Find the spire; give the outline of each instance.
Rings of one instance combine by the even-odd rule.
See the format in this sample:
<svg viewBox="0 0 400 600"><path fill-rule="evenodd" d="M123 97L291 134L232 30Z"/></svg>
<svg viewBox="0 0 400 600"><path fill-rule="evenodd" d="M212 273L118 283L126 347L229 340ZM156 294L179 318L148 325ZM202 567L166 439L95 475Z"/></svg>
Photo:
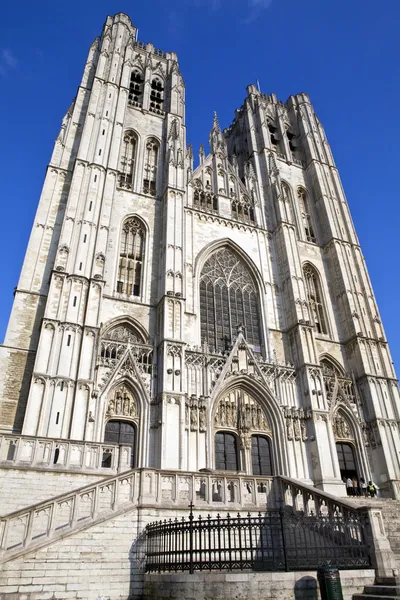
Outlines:
<svg viewBox="0 0 400 600"><path fill-rule="evenodd" d="M210 132L209 141L211 151L214 155L217 151L222 151L226 156L227 151L225 138L221 130L218 120L217 114L214 110L213 126Z"/></svg>
<svg viewBox="0 0 400 600"><path fill-rule="evenodd" d="M214 112L213 129L212 131L214 131L218 133L222 133L221 132L218 120L217 112L215 110Z"/></svg>

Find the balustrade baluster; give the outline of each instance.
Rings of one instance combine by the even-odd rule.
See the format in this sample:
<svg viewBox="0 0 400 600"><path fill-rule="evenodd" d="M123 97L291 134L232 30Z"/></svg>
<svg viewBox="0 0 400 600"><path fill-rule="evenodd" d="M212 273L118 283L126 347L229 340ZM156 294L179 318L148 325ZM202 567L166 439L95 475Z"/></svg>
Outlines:
<svg viewBox="0 0 400 600"><path fill-rule="evenodd" d="M94 489L92 503L92 505L91 516L93 520L98 511L99 493L99 486L95 486Z"/></svg>
<svg viewBox="0 0 400 600"><path fill-rule="evenodd" d="M112 507L112 510L115 510L118 504L119 488L120 485L122 485L121 481L119 479L115 479L113 482L113 499L111 507Z"/></svg>
<svg viewBox="0 0 400 600"><path fill-rule="evenodd" d="M7 542L8 532L10 520L2 520L3 528L0 544L0 549L3 553L7 548Z"/></svg>
<svg viewBox="0 0 400 600"><path fill-rule="evenodd" d="M31 540L32 536L32 530L33 522L36 512L37 511L31 510L28 515L23 542L23 546L26 547L27 545Z"/></svg>
<svg viewBox="0 0 400 600"><path fill-rule="evenodd" d="M71 528L75 525L77 521L79 504L78 501L78 494L74 494L76 495L72 497L72 504L69 523L69 527Z"/></svg>
<svg viewBox="0 0 400 600"><path fill-rule="evenodd" d="M57 507L58 505L56 501L51 504L50 511L50 513L48 521L47 533L47 537L50 537L52 532L54 531L56 519Z"/></svg>

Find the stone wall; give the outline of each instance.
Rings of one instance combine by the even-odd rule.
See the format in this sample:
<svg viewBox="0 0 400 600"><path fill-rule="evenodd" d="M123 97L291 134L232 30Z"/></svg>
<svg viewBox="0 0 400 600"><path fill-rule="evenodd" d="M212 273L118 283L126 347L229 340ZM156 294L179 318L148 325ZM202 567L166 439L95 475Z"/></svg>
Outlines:
<svg viewBox="0 0 400 600"><path fill-rule="evenodd" d="M5 515L18 510L70 491L104 478L104 474L98 475L85 475L77 473L64 473L33 471L35 470L0 469L0 515Z"/></svg>
<svg viewBox="0 0 400 600"><path fill-rule="evenodd" d="M232 573L207 573L188 574L147 574L144 578L144 587L143 598L147 600L160 600L164 599L175 600L224 600L230 598L237 600L273 600L277 599L288 600L316 600L320 598L320 594L315 572L267 573L254 573L250 572ZM374 570L354 570L340 572L344 600L351 600L353 594L362 592L365 585L371 585L374 581Z"/></svg>
<svg viewBox="0 0 400 600"><path fill-rule="evenodd" d="M276 600L315 600L319 598L315 572L283 573L218 573L172 574L142 574L143 547L140 533L148 522L162 518L161 510L140 511L134 509L126 513L77 533L46 547L4 564L0 576L0 599L7 600L61 600L77 599L96 600L101 596L109 600L146 599L197 600L234 598L238 600ZM353 594L362 592L364 585L371 585L374 580L374 570L341 571L344 600L350 600ZM179 511L168 511L168 516L180 516Z"/></svg>
<svg viewBox="0 0 400 600"><path fill-rule="evenodd" d="M96 600L100 595L113 600L128 598L132 587L131 562L130 558L134 540L137 535L135 511L120 516L107 522L80 532L40 550L4 564L0 576L0 599L20 599L23 593L26 600L75 599Z"/></svg>

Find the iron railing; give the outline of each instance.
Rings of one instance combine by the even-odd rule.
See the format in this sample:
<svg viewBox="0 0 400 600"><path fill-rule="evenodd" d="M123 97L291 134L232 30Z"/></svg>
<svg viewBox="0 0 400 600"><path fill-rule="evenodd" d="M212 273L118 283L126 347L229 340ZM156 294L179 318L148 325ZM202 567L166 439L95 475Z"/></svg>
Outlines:
<svg viewBox="0 0 400 600"><path fill-rule="evenodd" d="M185 518L153 523L147 526L146 572L188 571L192 573L196 570L240 570L279 571L314 570L322 566L333 566L343 569L369 568L371 560L364 538L362 524L357 513L345 519L340 515L300 515L281 510L275 510L253 516L249 513L245 515L205 517L200 516L195 520L191 511L188 519Z"/></svg>

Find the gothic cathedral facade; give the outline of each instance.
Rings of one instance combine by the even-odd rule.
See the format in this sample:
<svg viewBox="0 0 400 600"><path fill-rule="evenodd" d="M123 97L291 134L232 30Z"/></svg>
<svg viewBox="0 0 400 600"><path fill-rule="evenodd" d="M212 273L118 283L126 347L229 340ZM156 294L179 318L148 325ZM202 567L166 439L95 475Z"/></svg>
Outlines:
<svg viewBox="0 0 400 600"><path fill-rule="evenodd" d="M15 298L4 344L0 349L0 431L27 438L97 442L126 449L126 467L189 471L240 472L264 476L285 475L341 495L348 476L372 479L385 495L400 497L399 393L386 338L349 209L325 133L306 94L301 93L282 102L250 85L230 127L222 132L215 114L210 134L208 155L201 146L198 166L194 169L192 148L186 145L184 84L176 56L139 41L128 15L108 16L101 37L91 45L78 93L63 120L46 176ZM109 468L112 452L103 452L102 470Z"/></svg>

